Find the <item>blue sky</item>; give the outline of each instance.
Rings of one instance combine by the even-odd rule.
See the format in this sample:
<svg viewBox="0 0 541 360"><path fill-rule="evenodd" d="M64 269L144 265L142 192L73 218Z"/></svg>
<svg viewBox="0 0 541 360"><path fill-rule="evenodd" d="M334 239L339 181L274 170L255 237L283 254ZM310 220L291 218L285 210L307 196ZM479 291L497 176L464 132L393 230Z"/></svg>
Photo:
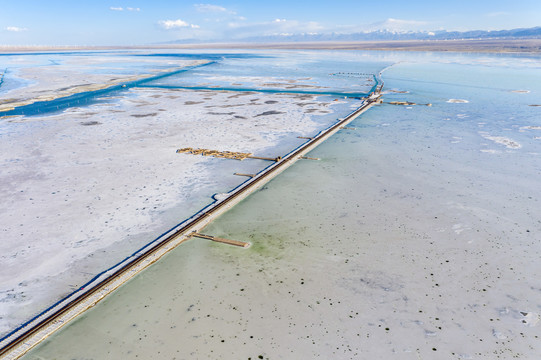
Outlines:
<svg viewBox="0 0 541 360"><path fill-rule="evenodd" d="M391 0L387 1L341 0L337 1L251 0L224 1L216 2L174 0L91 0L87 1L33 0L0 0L0 45L133 45L165 42L178 39L223 40L234 40L249 36L308 33L327 33L331 32L348 33L381 29L402 30L491 30L541 26L541 0L486 0L457 0L449 1Z"/></svg>

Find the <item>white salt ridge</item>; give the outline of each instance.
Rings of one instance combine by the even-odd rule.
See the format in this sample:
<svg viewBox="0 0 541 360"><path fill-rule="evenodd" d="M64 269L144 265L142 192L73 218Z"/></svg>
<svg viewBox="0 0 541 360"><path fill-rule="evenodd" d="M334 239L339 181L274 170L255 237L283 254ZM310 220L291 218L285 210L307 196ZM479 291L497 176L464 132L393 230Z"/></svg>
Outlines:
<svg viewBox="0 0 541 360"><path fill-rule="evenodd" d="M468 100L460 99L450 99L446 102L449 103L469 103L469 101Z"/></svg>
<svg viewBox="0 0 541 360"><path fill-rule="evenodd" d="M527 130L541 130L541 126L524 126L520 127L519 131L521 132L525 132Z"/></svg>
<svg viewBox="0 0 541 360"><path fill-rule="evenodd" d="M231 194L227 193L217 193L213 195L213 197L216 201L220 201L225 199Z"/></svg>
<svg viewBox="0 0 541 360"><path fill-rule="evenodd" d="M508 336L504 335L502 332L498 331L495 329L493 329L493 333L494 337L495 337L500 340L504 340L508 338Z"/></svg>
<svg viewBox="0 0 541 360"><path fill-rule="evenodd" d="M510 149L519 149L523 146L517 142L509 138L500 136L492 136L485 132L479 132L479 133L482 137L486 139L505 146Z"/></svg>

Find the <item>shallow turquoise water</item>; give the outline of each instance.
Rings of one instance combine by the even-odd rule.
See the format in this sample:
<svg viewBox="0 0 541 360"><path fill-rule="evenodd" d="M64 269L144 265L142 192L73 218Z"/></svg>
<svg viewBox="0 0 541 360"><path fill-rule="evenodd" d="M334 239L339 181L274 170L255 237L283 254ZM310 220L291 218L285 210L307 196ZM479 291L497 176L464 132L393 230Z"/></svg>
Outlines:
<svg viewBox="0 0 541 360"><path fill-rule="evenodd" d="M479 55L384 53L360 53L377 60L399 62L384 72L385 88L410 92L385 94L385 102L396 100L433 105L399 106L385 104L373 108L351 124L356 130L343 130L308 155L322 160L299 162L206 228L204 233L252 242L252 247L242 250L196 240L181 246L27 355L27 359L82 358L289 358L456 359L533 358L540 352L540 298L539 279L541 176L541 123L538 105L541 93L540 58ZM468 103L448 103L449 99L463 99Z"/></svg>

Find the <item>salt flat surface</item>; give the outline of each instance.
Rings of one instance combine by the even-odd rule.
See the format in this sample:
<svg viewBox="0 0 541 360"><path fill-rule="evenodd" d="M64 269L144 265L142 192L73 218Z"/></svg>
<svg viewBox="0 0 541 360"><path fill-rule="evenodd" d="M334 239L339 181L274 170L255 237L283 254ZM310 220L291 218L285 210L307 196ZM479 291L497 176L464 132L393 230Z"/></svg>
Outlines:
<svg viewBox="0 0 541 360"><path fill-rule="evenodd" d="M439 131L434 128L419 135L396 132L397 127L413 128L415 120L395 116L388 126L379 126L388 115L384 108L376 108L351 124L362 131L344 131L310 153L322 161L301 161L205 229L205 233L253 243L247 250L195 239L181 246L28 355L26 359L53 359L61 353L71 358L208 358L273 359L278 358L365 359L494 359L533 358L540 352L538 258L541 249L536 237L540 226L535 212L540 198L534 179L516 177L517 166L499 167L493 156L473 151L474 163L463 165L459 156L446 156L446 147L430 148ZM513 179L514 187L507 186L507 179Z"/></svg>
<svg viewBox="0 0 541 360"><path fill-rule="evenodd" d="M26 359L82 358L273 359L537 359L541 352L540 217L541 187L538 108L529 107L540 94L539 61L513 57L477 55L437 55L433 63L405 54L405 61L385 71L386 85L398 91L385 95L387 99L434 104L430 107L405 107L384 105L372 108L351 124L356 130L343 130L308 155L321 161L300 161L206 228L204 233L253 243L247 250L194 239L181 246L27 355ZM448 103L448 99L468 99L469 103ZM508 90L528 88L529 92L513 93Z"/></svg>
<svg viewBox="0 0 541 360"><path fill-rule="evenodd" d="M0 260L3 266L0 275L0 333L4 333L71 290L76 289L98 272L110 266L212 201L210 196L219 191L227 191L246 179L232 176L234 168L215 170L224 160L175 153L177 148L188 147L249 152L262 156L281 155L285 148L291 149L299 144L296 135L311 135L335 120L315 121L320 115L332 114L332 103L318 100L314 96L265 95L250 93L214 92L134 88L122 97L110 103L70 109L60 114L44 117L18 117L5 120L1 125L0 161L3 170L0 176L0 221L3 240L0 244ZM267 163L253 160L242 163L233 161L238 168L250 166L252 171L262 169ZM290 139L288 145L284 148L284 139Z"/></svg>

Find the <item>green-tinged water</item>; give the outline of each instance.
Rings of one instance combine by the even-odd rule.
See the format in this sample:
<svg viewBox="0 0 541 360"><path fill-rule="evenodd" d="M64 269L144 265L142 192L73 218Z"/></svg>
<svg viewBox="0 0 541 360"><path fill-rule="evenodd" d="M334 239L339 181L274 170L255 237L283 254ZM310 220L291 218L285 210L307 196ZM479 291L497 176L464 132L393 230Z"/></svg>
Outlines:
<svg viewBox="0 0 541 360"><path fill-rule="evenodd" d="M384 101L406 101L433 106L397 106L385 104L373 108L348 125L356 130L342 130L308 155L321 161L301 160L202 231L207 234L253 243L248 250L196 239L183 244L78 319L31 351L24 359L314 359L533 359L541 353L541 293L539 257L541 253L541 122L539 102L541 91L540 58L472 55L374 53L374 57L392 58L399 63L384 72L385 89L410 92L385 94Z"/></svg>

